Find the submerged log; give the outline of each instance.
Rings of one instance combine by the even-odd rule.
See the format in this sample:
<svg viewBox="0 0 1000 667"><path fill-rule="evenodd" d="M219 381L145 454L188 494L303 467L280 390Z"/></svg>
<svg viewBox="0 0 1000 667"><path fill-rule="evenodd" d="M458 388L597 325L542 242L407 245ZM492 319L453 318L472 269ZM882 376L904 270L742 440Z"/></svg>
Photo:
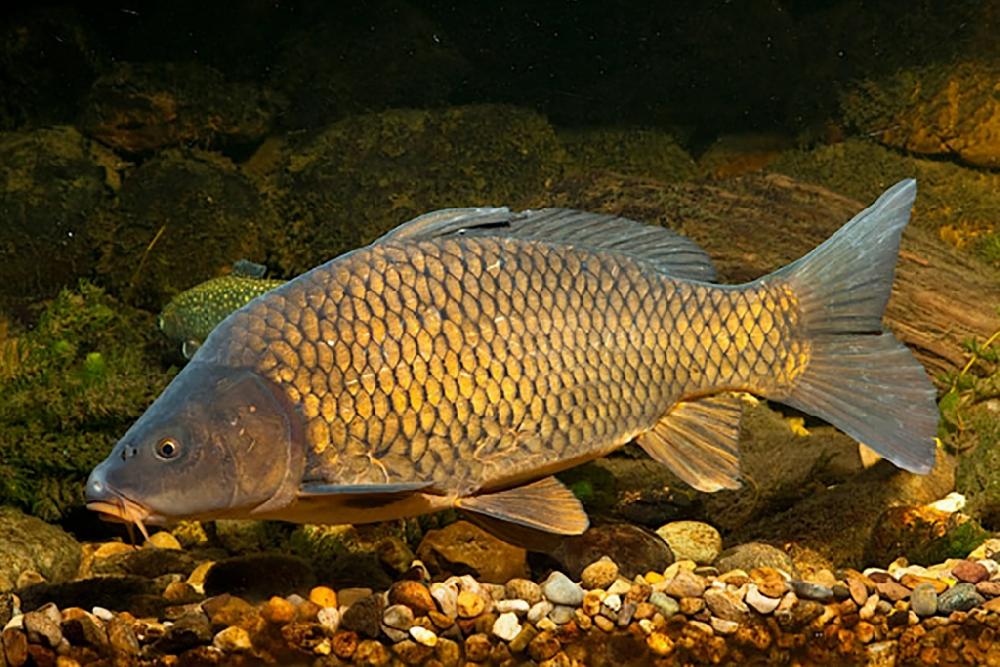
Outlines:
<svg viewBox="0 0 1000 667"><path fill-rule="evenodd" d="M737 283L752 280L797 259L818 245L871 202L859 202L820 187L775 174L758 174L720 181L665 184L655 180L611 174L593 174L568 178L554 185L534 206L562 206L618 214L640 221L666 226L685 234L703 246L715 262L721 283ZM941 374L961 368L966 359L961 344L968 338L984 339L1000 327L1000 273L974 257L948 246L932 231L920 227L920 200L919 193L913 221L904 234L893 290L884 321L890 329L909 346L935 379Z"/></svg>

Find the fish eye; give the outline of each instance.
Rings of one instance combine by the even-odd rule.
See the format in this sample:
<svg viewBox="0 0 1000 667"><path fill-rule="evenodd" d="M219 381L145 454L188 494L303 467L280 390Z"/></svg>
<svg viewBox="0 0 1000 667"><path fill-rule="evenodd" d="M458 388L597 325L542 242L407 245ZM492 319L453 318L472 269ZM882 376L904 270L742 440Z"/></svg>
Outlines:
<svg viewBox="0 0 1000 667"><path fill-rule="evenodd" d="M171 459L177 456L180 451L180 445L175 439L167 437L160 440L156 446L156 453L159 458L167 460Z"/></svg>

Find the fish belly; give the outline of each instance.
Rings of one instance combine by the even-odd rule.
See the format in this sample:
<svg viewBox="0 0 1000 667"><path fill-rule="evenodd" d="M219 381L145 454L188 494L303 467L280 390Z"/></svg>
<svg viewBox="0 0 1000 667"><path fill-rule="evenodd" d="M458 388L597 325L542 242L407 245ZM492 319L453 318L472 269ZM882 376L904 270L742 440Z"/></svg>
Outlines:
<svg viewBox="0 0 1000 667"><path fill-rule="evenodd" d="M676 280L629 256L513 238L465 237L373 245L332 261L261 297L224 323L225 330L209 339L217 361L253 367L278 383L301 410L309 451L305 480L347 484L388 484L426 480L436 492L456 497L535 479L607 453L652 427L679 399L727 389L752 389L787 381L804 350L801 343L788 336L794 305L780 287L757 286L733 288Z"/></svg>

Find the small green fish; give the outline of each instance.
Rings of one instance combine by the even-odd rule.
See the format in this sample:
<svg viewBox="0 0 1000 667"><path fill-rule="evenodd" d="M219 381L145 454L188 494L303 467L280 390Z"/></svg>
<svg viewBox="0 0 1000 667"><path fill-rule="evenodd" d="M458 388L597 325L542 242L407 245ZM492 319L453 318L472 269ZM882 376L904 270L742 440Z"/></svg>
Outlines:
<svg viewBox="0 0 1000 667"><path fill-rule="evenodd" d="M716 285L710 259L693 242L663 229L612 216L556 209L512 213L506 209L456 209L429 213L394 230L372 244L329 261L242 307L215 329L195 356L92 473L85 491L89 509L139 525L191 518L258 518L310 523L366 523L455 508L503 536L514 531L559 535L581 534L589 524L582 505L553 474L609 453L632 440L697 490L712 491L740 486L740 402L731 392L750 392L825 419L904 469L925 474L934 464L938 415L934 386L913 354L881 326L900 242L917 191L913 179L895 185L810 254L775 272L743 285Z"/></svg>
<svg viewBox="0 0 1000 667"><path fill-rule="evenodd" d="M206 281L179 294L166 305L158 319L159 328L171 339L180 343L184 357L190 359L210 332L230 314L256 297L282 285L285 281L263 278L267 267L245 260L235 262L231 274Z"/></svg>

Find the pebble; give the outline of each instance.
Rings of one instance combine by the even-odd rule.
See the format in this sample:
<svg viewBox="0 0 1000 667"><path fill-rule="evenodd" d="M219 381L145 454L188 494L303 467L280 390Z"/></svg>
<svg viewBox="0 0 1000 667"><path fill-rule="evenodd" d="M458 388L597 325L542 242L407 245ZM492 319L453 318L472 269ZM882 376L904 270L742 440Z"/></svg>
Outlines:
<svg viewBox="0 0 1000 667"><path fill-rule="evenodd" d="M959 581L974 584L986 580L989 576L989 572L985 566L978 562L967 560L961 560L951 570L953 576Z"/></svg>
<svg viewBox="0 0 1000 667"><path fill-rule="evenodd" d="M605 589L617 580L619 573L619 569L617 564L609 558L605 556L584 568L581 574L582 586L586 589Z"/></svg>
<svg viewBox="0 0 1000 667"><path fill-rule="evenodd" d="M1000 596L1000 581L983 581L976 584L976 590L983 596L991 598Z"/></svg>
<svg viewBox="0 0 1000 667"><path fill-rule="evenodd" d="M782 572L777 569L765 566L752 569L749 573L750 579L755 583L762 594L768 597L775 598L779 598L787 592L788 588L788 584L786 579Z"/></svg>
<svg viewBox="0 0 1000 667"><path fill-rule="evenodd" d="M714 616L729 621L744 621L749 614L749 609L746 605L736 594L724 589L710 588L704 592L705 603Z"/></svg>
<svg viewBox="0 0 1000 667"><path fill-rule="evenodd" d="M146 543L146 546L163 549L181 550L182 546L176 537L172 533L165 531L162 531L152 534Z"/></svg>
<svg viewBox="0 0 1000 667"><path fill-rule="evenodd" d="M421 582L410 580L395 582L389 589L388 599L391 604L398 604L405 605L417 614L425 614L438 608L428 588Z"/></svg>
<svg viewBox="0 0 1000 667"><path fill-rule="evenodd" d="M352 587L339 590L338 599L339 606L350 607L356 602L367 597L371 596L373 592L371 588Z"/></svg>
<svg viewBox="0 0 1000 667"><path fill-rule="evenodd" d="M742 569L748 572L756 568L768 567L792 573L795 569L790 556L780 549L769 544L758 542L750 542L729 548L722 552L713 564L721 571L728 571L736 569Z"/></svg>
<svg viewBox="0 0 1000 667"><path fill-rule="evenodd" d="M697 597L703 594L705 590L705 582L703 578L690 572L680 570L671 581L667 582L665 587L664 592L671 596L676 598L693 597Z"/></svg>
<svg viewBox="0 0 1000 667"><path fill-rule="evenodd" d="M719 555L722 549L722 540L718 531L711 525L695 521L675 521L665 524L656 530L656 534L667 543L677 560L690 560L700 565L711 565Z"/></svg>
<svg viewBox="0 0 1000 667"><path fill-rule="evenodd" d="M438 645L439 639L436 633L431 630L419 625L414 625L408 629L410 634L416 642L424 646L430 647L434 647Z"/></svg>
<svg viewBox="0 0 1000 667"><path fill-rule="evenodd" d="M877 593L876 593L869 596L864 605L859 610L859 616L861 620L869 621L874 617L880 602L883 602Z"/></svg>
<svg viewBox="0 0 1000 667"><path fill-rule="evenodd" d="M316 621L331 633L336 632L340 624L340 613L338 609L333 607L323 607L318 611Z"/></svg>
<svg viewBox="0 0 1000 667"><path fill-rule="evenodd" d="M801 598L825 603L833 600L833 592L831 588L824 585L805 581L793 581L791 585L797 596Z"/></svg>
<svg viewBox="0 0 1000 667"><path fill-rule="evenodd" d="M603 631L609 633L613 631L615 627L615 623L610 619L602 615L594 617L593 621L596 626Z"/></svg>
<svg viewBox="0 0 1000 667"><path fill-rule="evenodd" d="M507 599L505 600L501 600L495 603L495 608L497 612L501 614L511 612L517 614L523 614L527 613L531 606L526 600L520 599Z"/></svg>
<svg viewBox="0 0 1000 667"><path fill-rule="evenodd" d="M24 630L32 643L41 643L55 649L63 639L62 632L59 624L61 620L53 620L50 615L40 610L25 613L22 620Z"/></svg>
<svg viewBox="0 0 1000 667"><path fill-rule="evenodd" d="M910 589L903 585L893 580L876 583L876 588L880 596L894 602L907 598L910 594Z"/></svg>
<svg viewBox="0 0 1000 667"><path fill-rule="evenodd" d="M759 587L755 584L749 584L745 596L745 603L758 612L765 615L773 612L780 602L780 598L767 596L760 592Z"/></svg>
<svg viewBox="0 0 1000 667"><path fill-rule="evenodd" d="M555 604L560 605L578 606L582 602L584 593L581 587L568 578L566 575L558 571L553 571L542 585L542 593L547 599Z"/></svg>
<svg viewBox="0 0 1000 667"><path fill-rule="evenodd" d="M705 607L705 600L700 597L684 597L679 600L679 610L684 614L690 616L694 615L702 611Z"/></svg>
<svg viewBox="0 0 1000 667"><path fill-rule="evenodd" d="M106 622L111 620L113 616L112 612L105 608L100 606L96 606L92 608L91 613L97 618L101 620Z"/></svg>
<svg viewBox="0 0 1000 667"><path fill-rule="evenodd" d="M317 586L311 589L308 599L320 607L330 607L337 608L338 602L336 592L330 588L325 586Z"/></svg>
<svg viewBox="0 0 1000 667"><path fill-rule="evenodd" d="M571 606L561 605L555 605L548 615L548 618L554 623L558 625L564 625L574 619L575 612L575 608Z"/></svg>
<svg viewBox="0 0 1000 667"><path fill-rule="evenodd" d="M649 603L653 605L665 618L669 618L679 612L679 604L675 599L660 591L653 591L649 598Z"/></svg>
<svg viewBox="0 0 1000 667"><path fill-rule="evenodd" d="M440 583L432 583L430 587L430 593L432 597L436 601L441 612L450 618L454 618L458 615L457 604L458 591L457 586Z"/></svg>
<svg viewBox="0 0 1000 667"><path fill-rule="evenodd" d="M405 631L410 629L414 621L414 613L408 606L401 604L392 604L385 609L383 613L382 622L385 626Z"/></svg>
<svg viewBox="0 0 1000 667"><path fill-rule="evenodd" d="M550 613L554 607L552 603L546 600L541 600L533 605L529 610L527 616L527 620L532 624L536 625Z"/></svg>
<svg viewBox="0 0 1000 667"><path fill-rule="evenodd" d="M538 583L527 579L519 578L509 580L505 586L505 593L507 598L526 600L531 606L543 599L541 587Z"/></svg>
<svg viewBox="0 0 1000 667"><path fill-rule="evenodd" d="M457 597L457 612L459 617L464 618L472 618L478 616L484 612L486 605L485 600L479 595L467 590L462 590Z"/></svg>
<svg viewBox="0 0 1000 667"><path fill-rule="evenodd" d="M216 648L225 652L237 652L248 651L253 648L252 642L249 633L243 628L236 626L229 626L217 633L212 640L212 645Z"/></svg>
<svg viewBox="0 0 1000 667"><path fill-rule="evenodd" d="M927 583L920 583L913 590L910 597L910 609L920 617L927 617L932 616L937 613L938 607L938 594L934 587Z"/></svg>
<svg viewBox="0 0 1000 667"><path fill-rule="evenodd" d="M671 638L662 632L654 631L647 636L646 641L647 646L652 653L658 656L663 657L669 656L674 650L675 644Z"/></svg>
<svg viewBox="0 0 1000 667"><path fill-rule="evenodd" d="M277 596L272 596L261 610L261 616L268 622L281 625L291 622L295 617L296 612L295 607L292 603L285 599Z"/></svg>
<svg viewBox="0 0 1000 667"><path fill-rule="evenodd" d="M714 631L720 634L727 635L735 633L740 627L740 623L730 620L723 619L715 616L712 616L710 620L710 625Z"/></svg>
<svg viewBox="0 0 1000 667"><path fill-rule="evenodd" d="M620 596L616 594L612 594L604 597L602 601L602 605L613 612L618 612L622 606L622 601Z"/></svg>
<svg viewBox="0 0 1000 667"><path fill-rule="evenodd" d="M494 635L508 642L513 640L521 631L522 627L516 615L512 612L501 613L493 624L492 631Z"/></svg>
<svg viewBox="0 0 1000 667"><path fill-rule="evenodd" d="M938 596L938 611L942 614L949 614L955 611L967 611L978 605L982 604L986 600L976 590L974 585L970 583L965 582L957 584L947 591Z"/></svg>

